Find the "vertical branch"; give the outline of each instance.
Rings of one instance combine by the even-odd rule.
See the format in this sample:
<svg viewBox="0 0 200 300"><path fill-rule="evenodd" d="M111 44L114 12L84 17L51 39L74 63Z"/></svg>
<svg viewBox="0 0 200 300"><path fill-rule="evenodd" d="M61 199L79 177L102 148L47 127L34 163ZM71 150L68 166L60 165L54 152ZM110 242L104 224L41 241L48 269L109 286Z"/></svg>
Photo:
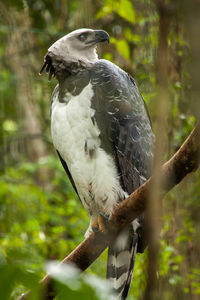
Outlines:
<svg viewBox="0 0 200 300"><path fill-rule="evenodd" d="M183 3L180 0L180 7L183 6L184 12L187 18L187 23L186 25L188 29L191 49L191 63L190 70L191 68L192 90L192 112L197 119L199 119L200 117L200 106L199 102L200 88L200 61L199 56L200 52L200 40L199 36L200 20L200 1L198 0L193 0L191 3L185 0Z"/></svg>
<svg viewBox="0 0 200 300"><path fill-rule="evenodd" d="M5 114L4 102L2 101L0 101L0 173L5 170L5 165L6 155L3 153L6 153L6 149L5 151L6 145L6 141L4 136L3 123L4 119L5 121L5 117L4 112ZM0 96L2 99L1 95L1 91L0 94Z"/></svg>
<svg viewBox="0 0 200 300"><path fill-rule="evenodd" d="M34 47L34 40L31 32L26 30L31 28L28 8L26 7L21 14L21 20L17 19L16 18L16 22L22 26L16 29L15 29L11 36L9 41L9 45L7 51L11 58L11 67L17 76L17 99L19 108L21 123L23 130L31 135L38 134L42 133L42 128L39 116L39 108L35 102L33 90L34 89L31 71L31 65L34 65L35 62L31 53L29 49ZM46 146L41 138L37 139L34 139L26 145L27 149L27 153L31 161L37 161L41 157L45 157L48 153ZM21 56L21 53L25 53L24 57Z"/></svg>
<svg viewBox="0 0 200 300"><path fill-rule="evenodd" d="M25 6L24 10L22 10L20 15L16 14L13 14L11 19L11 13L8 9L9 22L12 22L18 25L9 36L6 50L6 54L10 57L8 64L9 63L11 69L16 76L16 96L19 118L19 125L21 132L17 137L17 147L19 155L23 152L25 152L31 162L39 161L39 159L48 155L48 149L44 141L41 137L42 133L43 133L42 118L39 105L36 101L35 96L35 87L33 77L33 66L37 65L31 50L36 46L34 36L31 30L31 23L28 6ZM37 183L41 185L48 185L51 175L47 168L42 167L38 172L36 178ZM21 133L23 132L23 136L29 136L32 138L23 138Z"/></svg>
<svg viewBox="0 0 200 300"><path fill-rule="evenodd" d="M200 40L199 36L200 20L200 0L194 0L190 2L185 0L183 2L179 0L179 9L182 9L185 17L185 25L188 31L188 35L190 44L190 63L189 67L191 79L191 98L189 102L191 109L192 114L198 119L200 119L200 102L199 98L200 94L200 61L199 57L200 53ZM187 243L187 249L185 255L185 265L187 269L188 274L193 274L193 269L200 269L200 263L199 259L200 255L199 239L200 233L199 220L199 216L197 216L197 202L193 202L194 204L190 206L190 210L189 214L192 221L195 229L193 235L192 234L193 239ZM188 281L189 299L193 300L197 300L199 296L196 293L194 285L194 279L190 278ZM194 192L198 193L200 191L198 189Z"/></svg>
<svg viewBox="0 0 200 300"><path fill-rule="evenodd" d="M147 283L144 300L154 300L158 298L157 287L157 280L156 276L157 272L157 260L159 249L159 240L161 216L160 190L161 188L161 178L159 172L160 167L163 161L163 157L166 144L166 129L166 125L168 114L169 99L168 92L168 36L170 19L169 16L169 9L165 0L156 0L156 5L159 16L159 42L156 61L156 66L158 89L156 102L157 106L157 120L156 141L155 150L154 173L154 178L152 188L150 192L150 200L147 207L148 233L149 244L147 278Z"/></svg>

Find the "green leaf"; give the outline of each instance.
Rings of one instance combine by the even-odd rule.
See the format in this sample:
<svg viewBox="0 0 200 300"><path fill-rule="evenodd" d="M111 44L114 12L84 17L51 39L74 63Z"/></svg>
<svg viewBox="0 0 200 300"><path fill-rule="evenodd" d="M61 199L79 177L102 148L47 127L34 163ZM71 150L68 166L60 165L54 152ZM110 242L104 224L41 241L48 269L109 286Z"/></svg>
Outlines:
<svg viewBox="0 0 200 300"><path fill-rule="evenodd" d="M119 52L125 59L129 60L130 58L130 49L129 45L127 41L123 39L119 40L115 40L115 42L114 42L116 46L116 47Z"/></svg>
<svg viewBox="0 0 200 300"><path fill-rule="evenodd" d="M130 0L120 0L118 4L117 3L117 8L116 10L119 16L120 16L126 20L133 24L135 23L136 19L135 11L132 3Z"/></svg>
<svg viewBox="0 0 200 300"><path fill-rule="evenodd" d="M69 264L67 265L60 265L56 262L51 261L47 265L47 272L50 273L52 278L54 278L58 292L56 299L62 300L69 299L80 299L85 300L89 299L98 300L111 299L111 296L113 296L110 284L106 281L97 277L98 276L83 274L80 277L80 271L74 266Z"/></svg>
<svg viewBox="0 0 200 300"><path fill-rule="evenodd" d="M95 18L98 19L100 19L109 14L113 11L113 10L112 6L109 6L109 4L104 6L97 12L99 13L97 13Z"/></svg>
<svg viewBox="0 0 200 300"><path fill-rule="evenodd" d="M119 0L117 3L113 4L113 1L109 0L105 0L104 3L104 4L101 9L100 9L96 15L96 19L98 19L102 18L107 15L113 12L114 11L121 17L129 22L133 24L136 22L136 17L134 8L132 2L129 0Z"/></svg>

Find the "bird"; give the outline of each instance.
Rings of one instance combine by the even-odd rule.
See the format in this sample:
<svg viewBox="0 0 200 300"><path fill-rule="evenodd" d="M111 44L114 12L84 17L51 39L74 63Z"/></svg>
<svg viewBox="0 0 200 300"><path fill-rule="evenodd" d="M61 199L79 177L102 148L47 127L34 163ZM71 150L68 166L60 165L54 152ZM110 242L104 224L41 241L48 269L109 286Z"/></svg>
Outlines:
<svg viewBox="0 0 200 300"><path fill-rule="evenodd" d="M63 167L66 172L77 195L90 217L90 223L85 235L87 237L94 231L103 231L106 218L111 219L114 211L118 204L126 198L150 177L153 163L154 136L151 122L147 108L134 79L126 72L110 61L98 58L97 47L100 43L109 42L110 36L106 31L93 29L82 28L73 31L64 36L51 45L44 57L44 62L41 69L40 75L45 69L49 76L49 81L54 76L58 82L53 92L51 100L51 132L53 143ZM124 229L109 246L107 264L107 278L111 283L117 299L126 299L131 284L136 252L143 252L146 246L145 235L145 217L141 216Z"/></svg>

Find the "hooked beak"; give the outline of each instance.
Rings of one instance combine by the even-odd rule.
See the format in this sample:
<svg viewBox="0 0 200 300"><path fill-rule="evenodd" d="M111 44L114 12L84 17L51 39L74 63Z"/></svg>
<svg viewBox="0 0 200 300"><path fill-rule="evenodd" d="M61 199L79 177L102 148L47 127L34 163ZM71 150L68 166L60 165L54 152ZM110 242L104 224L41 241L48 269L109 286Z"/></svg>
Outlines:
<svg viewBox="0 0 200 300"><path fill-rule="evenodd" d="M106 31L102 30L94 30L94 37L93 39L86 42L86 44L95 44L107 41L109 44L110 38L110 37L108 33Z"/></svg>

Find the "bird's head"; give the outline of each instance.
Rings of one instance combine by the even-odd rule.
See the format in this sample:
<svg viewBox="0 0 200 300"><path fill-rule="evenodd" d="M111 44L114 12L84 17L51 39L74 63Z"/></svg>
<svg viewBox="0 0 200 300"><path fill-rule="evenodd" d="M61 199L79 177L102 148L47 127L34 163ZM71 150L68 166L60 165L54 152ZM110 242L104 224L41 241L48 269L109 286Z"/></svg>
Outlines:
<svg viewBox="0 0 200 300"><path fill-rule="evenodd" d="M109 42L109 36L107 32L103 30L82 29L78 29L66 35L58 40L48 49L48 53L45 57L45 62L40 72L40 75L46 66L49 73L51 66L47 67L49 66L51 60L52 67L56 68L55 62L59 62L65 64L80 62L86 65L94 62L98 60L96 49L97 44L105 41Z"/></svg>

